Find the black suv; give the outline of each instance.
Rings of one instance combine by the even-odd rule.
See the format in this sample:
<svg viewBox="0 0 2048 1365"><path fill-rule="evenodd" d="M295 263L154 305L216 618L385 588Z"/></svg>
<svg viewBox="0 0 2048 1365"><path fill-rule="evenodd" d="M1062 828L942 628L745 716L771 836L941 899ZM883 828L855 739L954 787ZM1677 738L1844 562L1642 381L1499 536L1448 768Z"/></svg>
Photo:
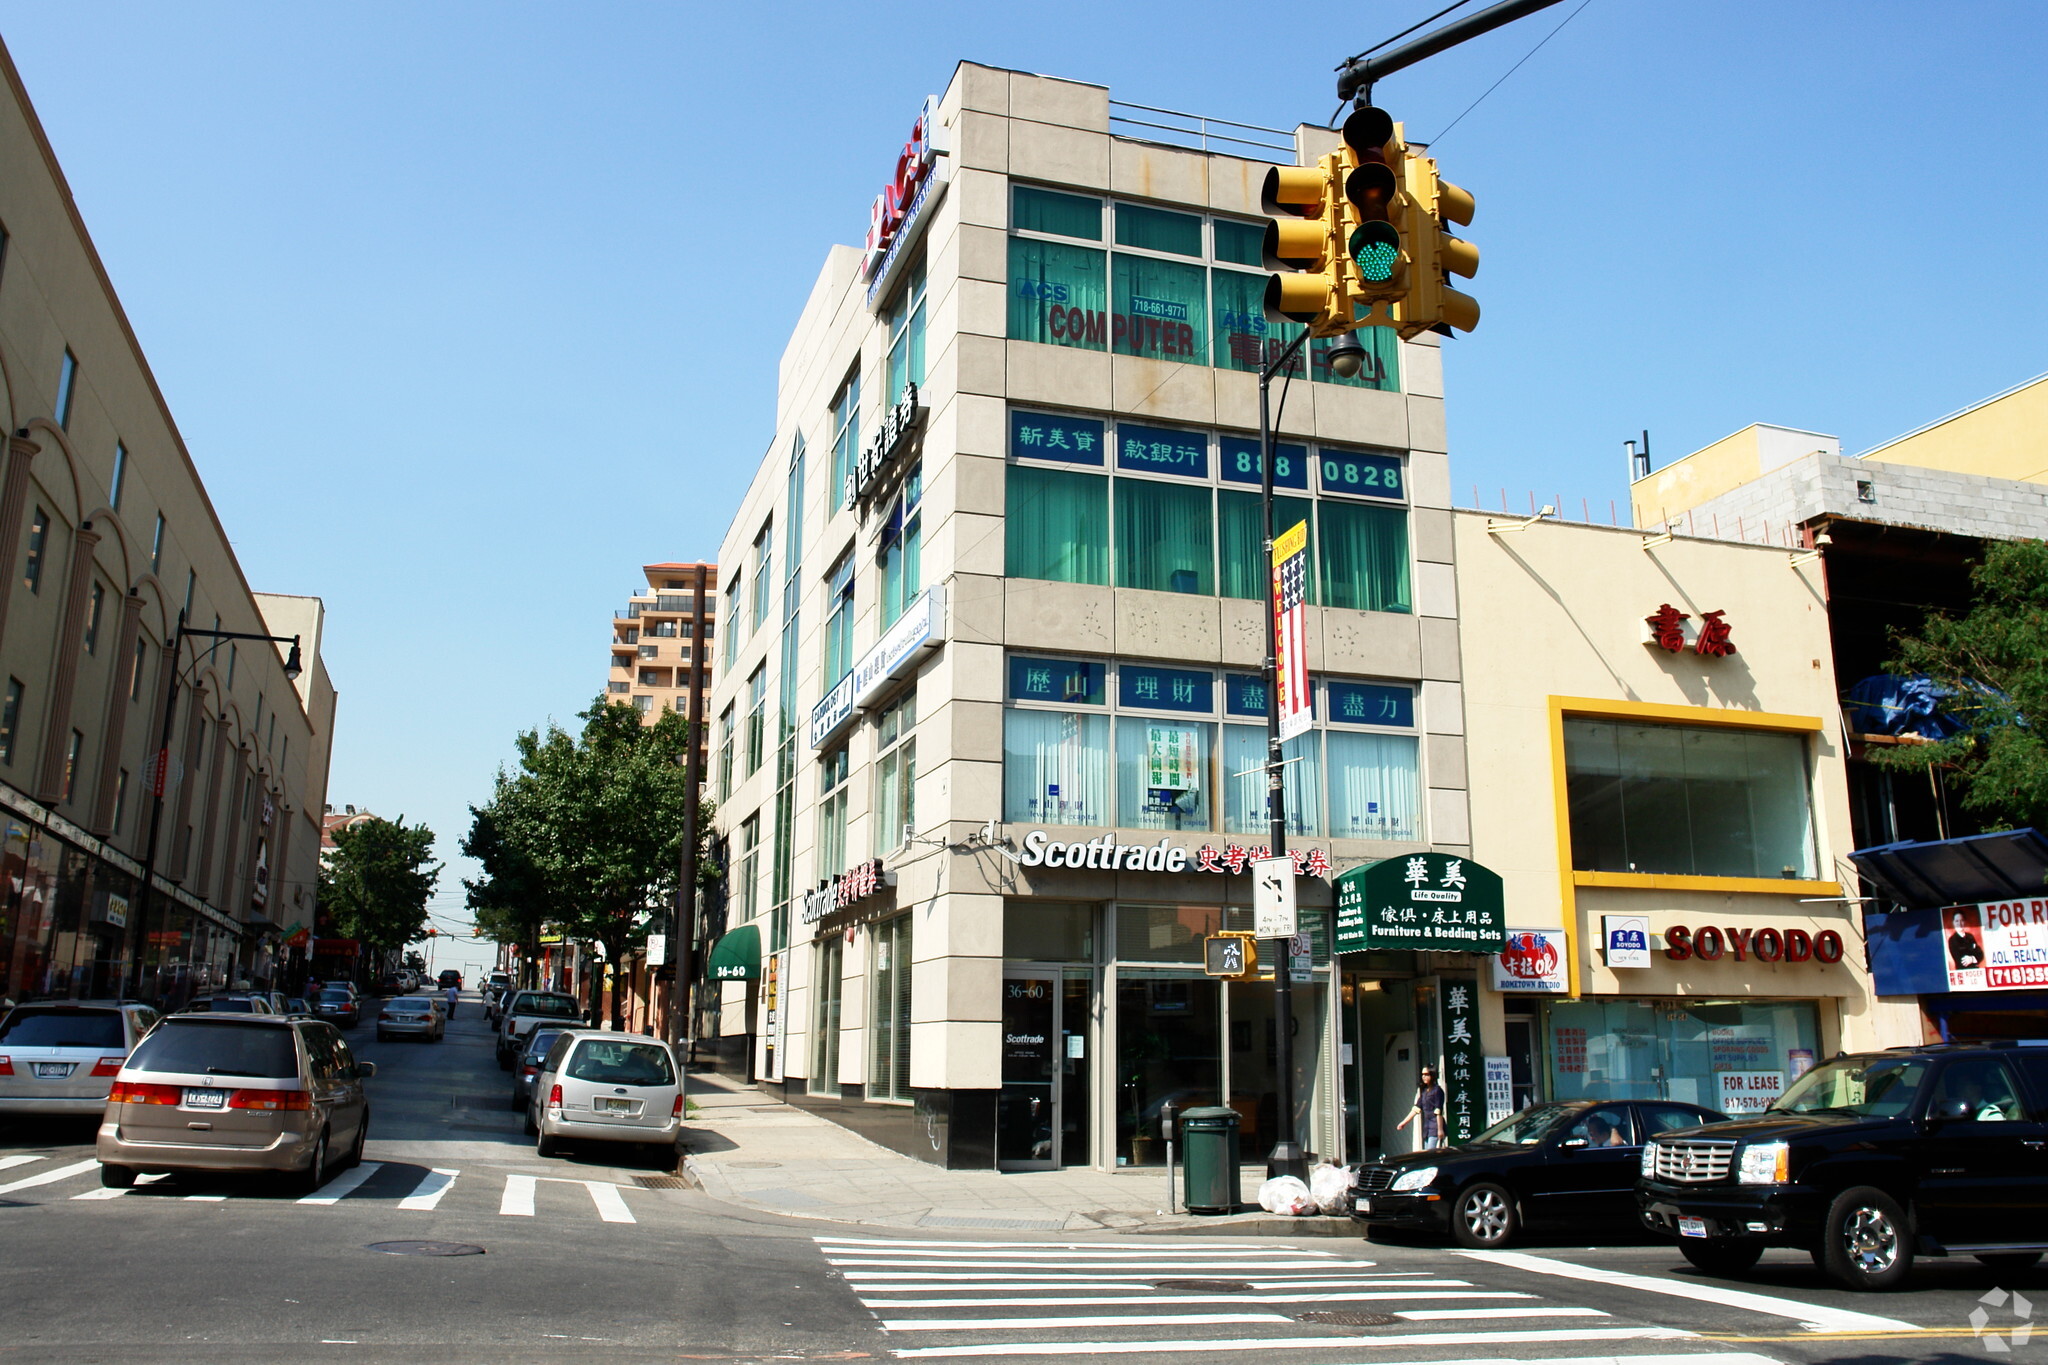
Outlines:
<svg viewBox="0 0 2048 1365"><path fill-rule="evenodd" d="M2048 1248L2048 1045L1982 1044L1916 1047L1838 1057L1805 1073L1760 1115L1713 1127L1663 1132L1643 1148L1636 1204L1646 1227L1674 1237L1689 1262L1710 1274L1741 1274L1772 1245L1806 1249L1825 1272L1850 1289L1879 1290L1901 1283L1917 1255L1969 1255L1999 1268L2026 1268Z"/></svg>

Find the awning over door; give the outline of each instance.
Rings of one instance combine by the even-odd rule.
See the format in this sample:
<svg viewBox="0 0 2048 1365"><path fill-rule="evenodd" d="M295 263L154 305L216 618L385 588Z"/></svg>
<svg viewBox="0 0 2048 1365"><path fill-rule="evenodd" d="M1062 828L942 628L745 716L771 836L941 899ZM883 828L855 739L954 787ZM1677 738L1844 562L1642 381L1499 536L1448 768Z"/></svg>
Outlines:
<svg viewBox="0 0 2048 1365"><path fill-rule="evenodd" d="M1860 873L1904 909L1929 909L2015 898L2038 897L2048 892L2048 838L2029 828L1933 841L1895 843L1852 852L1847 856Z"/></svg>
<svg viewBox="0 0 2048 1365"><path fill-rule="evenodd" d="M711 949L706 970L709 980L755 980L760 978L761 948L758 926L745 925L729 931L718 939Z"/></svg>

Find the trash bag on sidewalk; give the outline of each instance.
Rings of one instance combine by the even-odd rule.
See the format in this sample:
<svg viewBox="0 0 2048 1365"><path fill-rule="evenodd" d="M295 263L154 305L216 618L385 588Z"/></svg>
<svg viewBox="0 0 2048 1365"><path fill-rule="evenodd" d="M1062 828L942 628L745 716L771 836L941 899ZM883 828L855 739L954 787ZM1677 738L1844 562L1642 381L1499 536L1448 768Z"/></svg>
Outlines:
<svg viewBox="0 0 2048 1365"><path fill-rule="evenodd" d="M1350 1201L1356 1175L1348 1168L1326 1162L1313 1169L1309 1184L1310 1195L1318 1211L1325 1215L1349 1215Z"/></svg>
<svg viewBox="0 0 2048 1365"><path fill-rule="evenodd" d="M1261 1184L1258 1191L1258 1202L1261 1208L1272 1213L1292 1216L1316 1213L1316 1206L1305 1183L1294 1176L1281 1176L1268 1179Z"/></svg>

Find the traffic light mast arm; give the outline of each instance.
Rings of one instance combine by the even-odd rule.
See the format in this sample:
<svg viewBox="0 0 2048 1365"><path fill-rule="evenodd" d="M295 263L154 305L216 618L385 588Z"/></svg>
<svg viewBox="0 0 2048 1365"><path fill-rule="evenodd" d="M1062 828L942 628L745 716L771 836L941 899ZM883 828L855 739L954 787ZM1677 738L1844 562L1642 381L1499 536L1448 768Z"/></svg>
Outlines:
<svg viewBox="0 0 2048 1365"><path fill-rule="evenodd" d="M1553 5L1560 0L1501 0L1501 2L1398 46L1382 51L1352 58L1338 68L1337 91L1339 99L1348 101L1363 93L1367 103L1375 81L1471 39Z"/></svg>

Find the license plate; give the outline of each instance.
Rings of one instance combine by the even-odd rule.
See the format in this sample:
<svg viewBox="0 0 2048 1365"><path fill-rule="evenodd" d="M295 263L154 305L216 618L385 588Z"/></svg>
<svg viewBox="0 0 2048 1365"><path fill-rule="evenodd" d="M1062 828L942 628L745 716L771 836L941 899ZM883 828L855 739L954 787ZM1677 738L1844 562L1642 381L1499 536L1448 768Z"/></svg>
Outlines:
<svg viewBox="0 0 2048 1365"><path fill-rule="evenodd" d="M75 1068L76 1063L52 1062L50 1063L34 1063L34 1075L40 1079L67 1079Z"/></svg>
<svg viewBox="0 0 2048 1365"><path fill-rule="evenodd" d="M1708 1232L1704 1219L1692 1217L1681 1217L1678 1221L1678 1228L1681 1236L1697 1238L1707 1238Z"/></svg>
<svg viewBox="0 0 2048 1365"><path fill-rule="evenodd" d="M1360 1214L1369 1214L1371 1211L1372 1202L1370 1198L1357 1198L1355 1201L1355 1211Z"/></svg>
<svg viewBox="0 0 2048 1365"><path fill-rule="evenodd" d="M633 1106L633 1102L626 1099L599 1097L596 1101L597 1108L603 1112L618 1113L631 1113Z"/></svg>
<svg viewBox="0 0 2048 1365"><path fill-rule="evenodd" d="M223 1109L227 1092L217 1089L193 1089L189 1088L184 1091L183 1100L184 1107L196 1109Z"/></svg>

